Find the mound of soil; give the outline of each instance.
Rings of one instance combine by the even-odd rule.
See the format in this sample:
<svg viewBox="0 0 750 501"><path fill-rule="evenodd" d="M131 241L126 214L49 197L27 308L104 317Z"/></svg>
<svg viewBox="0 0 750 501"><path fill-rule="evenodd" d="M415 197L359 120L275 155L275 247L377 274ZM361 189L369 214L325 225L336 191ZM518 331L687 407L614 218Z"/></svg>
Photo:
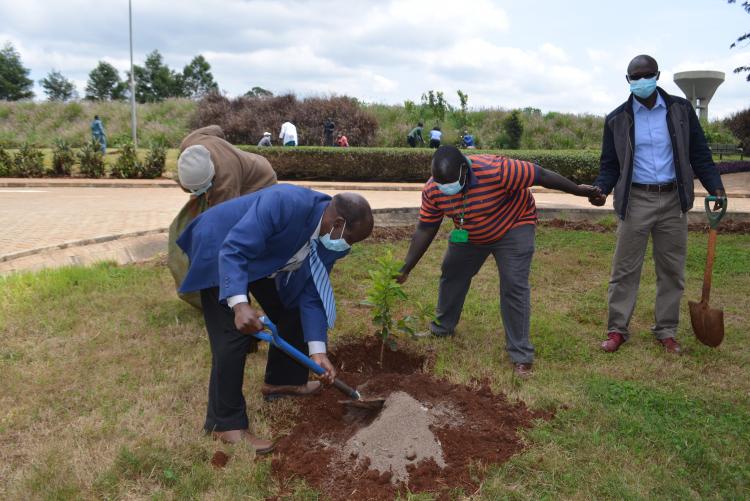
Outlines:
<svg viewBox="0 0 750 501"><path fill-rule="evenodd" d="M342 342L332 347L328 356L338 371L343 372L369 375L383 373L391 373L408 374L428 371L434 362L433 354L416 353L405 349L392 350L386 346L382 366L378 364L380 355L381 343L380 339L373 336L366 338Z"/></svg>
<svg viewBox="0 0 750 501"><path fill-rule="evenodd" d="M431 492L439 498L449 499L459 489L468 494L473 493L481 482L485 465L502 463L524 448L518 433L519 429L531 427L534 419L552 417L551 413L530 411L523 402L511 402L502 394L494 394L487 385L464 386L437 379L420 371L428 357L420 362L414 354L404 353L411 361L400 367L401 373L385 372L377 366L377 354L367 360L363 355L380 345L369 340L360 343L358 352L354 343L336 349L337 362L345 366L339 378L359 388L364 398L385 398L386 403L379 415L362 415L341 404L342 394L329 387L320 395L304 401L300 419L289 435L279 440L272 463L273 475L284 489L296 478L302 478L333 500L357 499L392 500L398 492ZM355 372L347 371L348 355L358 353L360 358L353 357ZM398 357L401 352L386 352L385 360ZM405 372L404 367L411 367L411 373Z"/></svg>

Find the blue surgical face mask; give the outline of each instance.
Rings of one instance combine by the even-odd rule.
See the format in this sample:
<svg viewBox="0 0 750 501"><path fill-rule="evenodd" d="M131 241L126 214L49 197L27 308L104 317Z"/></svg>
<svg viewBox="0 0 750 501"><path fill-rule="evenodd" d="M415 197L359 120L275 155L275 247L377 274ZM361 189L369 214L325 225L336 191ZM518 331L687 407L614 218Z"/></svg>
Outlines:
<svg viewBox="0 0 750 501"><path fill-rule="evenodd" d="M458 193L463 189L463 185L460 181L461 175L461 171L460 169L458 178L455 182L443 184L436 183L438 188L443 194L450 195L454 195Z"/></svg>
<svg viewBox="0 0 750 501"><path fill-rule="evenodd" d="M647 79L645 78L634 80L630 82L630 90L634 95L643 99L647 98L653 94L656 89L657 85L657 77Z"/></svg>
<svg viewBox="0 0 750 501"><path fill-rule="evenodd" d="M346 220L342 228L340 237L337 239L333 239L331 238L333 227L328 234L324 235L319 238L320 242L329 250L338 252L342 252L347 250L351 247L346 241L343 237L344 231L346 224Z"/></svg>

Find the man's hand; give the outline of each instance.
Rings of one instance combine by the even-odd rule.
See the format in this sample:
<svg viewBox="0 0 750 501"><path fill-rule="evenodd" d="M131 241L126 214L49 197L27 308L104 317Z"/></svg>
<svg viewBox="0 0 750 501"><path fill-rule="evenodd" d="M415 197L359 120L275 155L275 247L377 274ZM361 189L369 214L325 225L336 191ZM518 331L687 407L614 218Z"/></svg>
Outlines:
<svg viewBox="0 0 750 501"><path fill-rule="evenodd" d="M587 197L591 198L592 197L601 195L601 192L599 188L591 185L583 184L579 184L577 187L577 191L576 195L578 196Z"/></svg>
<svg viewBox="0 0 750 501"><path fill-rule="evenodd" d="M396 276L396 282L399 284L404 284L407 280L409 276L409 272L402 271L398 272L400 273Z"/></svg>
<svg viewBox="0 0 750 501"><path fill-rule="evenodd" d="M249 303L240 303L235 305L233 309L235 317L235 326L240 333L249 334L253 334L258 332L263 329L263 325L259 319L258 313L250 307Z"/></svg>
<svg viewBox="0 0 750 501"><path fill-rule="evenodd" d="M591 204L599 207L604 205L607 199L607 195L603 194L598 186L593 187L596 191L592 194L588 195L588 199Z"/></svg>
<svg viewBox="0 0 750 501"><path fill-rule="evenodd" d="M334 367L330 361L325 353L319 353L311 355L311 359L319 365L326 371L323 375L319 376L325 383L329 384L333 384L336 376L336 371Z"/></svg>
<svg viewBox="0 0 750 501"><path fill-rule="evenodd" d="M714 196L719 197L723 199L723 201L716 201L714 202L713 211L717 211L721 209L726 202L726 194L724 190L722 189L718 189L716 190L715 191Z"/></svg>

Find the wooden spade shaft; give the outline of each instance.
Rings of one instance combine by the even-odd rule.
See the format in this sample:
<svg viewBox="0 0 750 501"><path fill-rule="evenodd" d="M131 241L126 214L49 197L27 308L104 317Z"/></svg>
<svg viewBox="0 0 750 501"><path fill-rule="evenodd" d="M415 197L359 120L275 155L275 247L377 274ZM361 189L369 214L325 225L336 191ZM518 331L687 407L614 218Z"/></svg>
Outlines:
<svg viewBox="0 0 750 501"><path fill-rule="evenodd" d="M717 229L711 228L709 232L706 266L704 272L704 276L701 300L702 303L708 304L709 302L712 279L712 272L715 256L715 251L717 235Z"/></svg>

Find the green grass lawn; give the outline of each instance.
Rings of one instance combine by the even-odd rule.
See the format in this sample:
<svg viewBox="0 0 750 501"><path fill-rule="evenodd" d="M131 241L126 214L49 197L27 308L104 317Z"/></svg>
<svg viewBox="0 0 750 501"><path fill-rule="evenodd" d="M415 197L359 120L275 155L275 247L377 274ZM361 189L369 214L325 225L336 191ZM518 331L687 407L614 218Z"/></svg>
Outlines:
<svg viewBox="0 0 750 501"><path fill-rule="evenodd" d="M707 235L690 234L687 288L679 336L686 350L681 357L667 355L655 344L650 333L655 285L652 261L646 262L631 341L615 354L602 354L597 347L605 332L607 279L615 235L557 230L540 227L532 275L533 297L532 340L537 349L536 376L525 382L512 377L506 356L497 300L498 279L494 264L488 262L474 281L456 337L451 340L405 341L421 349L436 349L435 375L460 383L483 377L496 389L535 408L557 408L556 418L523 433L529 448L505 464L491 467L477 499L742 499L750 492L750 235L720 235L711 302L725 311L726 339L719 349L704 348L691 335L686 299L699 299ZM174 297L172 278L161 263L121 267L105 264L0 278L0 454L0 499L261 499L278 493L267 460L256 460L242 445L229 450L233 457L225 469L215 470L207 462L218 446L202 434L210 353L200 314ZM333 277L340 311L333 339L371 334L369 311L359 303L365 295L368 266L389 247L403 257L407 242L392 244L361 244L335 268ZM292 403L265 405L258 394L265 362L262 354L249 357L245 390L255 432L265 436L282 434L299 411ZM444 240L444 234L413 272L405 287L412 299L434 305ZM288 499L319 499L316 493L301 483Z"/></svg>

